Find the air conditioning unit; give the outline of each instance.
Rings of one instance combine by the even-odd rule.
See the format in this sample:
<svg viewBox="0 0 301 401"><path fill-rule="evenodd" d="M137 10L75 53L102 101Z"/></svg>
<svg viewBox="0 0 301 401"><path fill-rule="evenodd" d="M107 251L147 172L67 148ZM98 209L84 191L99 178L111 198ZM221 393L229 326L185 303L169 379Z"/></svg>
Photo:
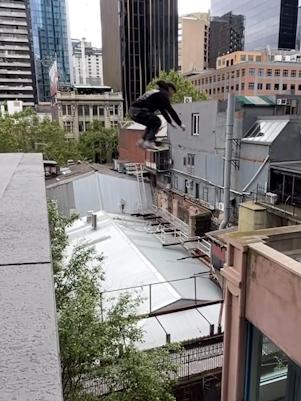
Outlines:
<svg viewBox="0 0 301 401"><path fill-rule="evenodd" d="M222 202L218 202L217 205L217 209L220 211L224 212L224 203Z"/></svg>
<svg viewBox="0 0 301 401"><path fill-rule="evenodd" d="M288 99L283 98L281 99L277 99L277 105L288 105Z"/></svg>
<svg viewBox="0 0 301 401"><path fill-rule="evenodd" d="M277 203L278 199L278 195L273 193L266 193L266 197L265 198L266 202L272 205L275 205Z"/></svg>
<svg viewBox="0 0 301 401"><path fill-rule="evenodd" d="M184 103L192 103L193 100L192 97L186 97L188 96L184 97Z"/></svg>

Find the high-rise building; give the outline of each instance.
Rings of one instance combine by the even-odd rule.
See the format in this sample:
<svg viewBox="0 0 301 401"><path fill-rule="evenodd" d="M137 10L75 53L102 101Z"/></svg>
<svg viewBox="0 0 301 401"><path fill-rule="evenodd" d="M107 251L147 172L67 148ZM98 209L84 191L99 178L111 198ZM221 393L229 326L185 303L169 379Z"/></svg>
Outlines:
<svg viewBox="0 0 301 401"><path fill-rule="evenodd" d="M91 43L86 41L84 38L81 40L72 40L72 53L73 69L74 83L78 85L103 85L102 57L102 50L98 48L93 47Z"/></svg>
<svg viewBox="0 0 301 401"><path fill-rule="evenodd" d="M178 11L177 0L101 0L104 81L106 85L112 86L116 91L122 89L124 93L125 106L126 110L132 102L145 91L147 84L162 71L177 70L178 64Z"/></svg>
<svg viewBox="0 0 301 401"><path fill-rule="evenodd" d="M30 18L27 0L12 0L8 1L0 0L0 30L1 34L0 41L0 102L12 100L19 100L23 102L25 106L33 106L35 98L35 90L33 82L34 67L32 55L30 22Z"/></svg>
<svg viewBox="0 0 301 401"><path fill-rule="evenodd" d="M211 15L214 17L221 17L231 12L234 15L240 15L244 16L245 25L244 38L244 50L256 50L265 48L268 46L273 49L295 49L298 12L298 0L238 0L212 0L211 5ZM216 42L215 46L220 46Z"/></svg>
<svg viewBox="0 0 301 401"><path fill-rule="evenodd" d="M215 68L217 58L226 54L231 53L237 51L243 50L244 46L244 15L236 15L230 12L220 17L212 17L210 25L209 59L209 68Z"/></svg>
<svg viewBox="0 0 301 401"><path fill-rule="evenodd" d="M57 60L59 84L64 85L70 84L72 80L71 73L71 43L70 39L67 6L66 0L30 0L34 50L38 99L41 102L50 100L50 90L49 71L54 62Z"/></svg>
<svg viewBox="0 0 301 401"><path fill-rule="evenodd" d="M208 67L209 41L209 17L208 13L195 13L184 16L179 19L179 70L183 73L187 73L193 71L202 71Z"/></svg>

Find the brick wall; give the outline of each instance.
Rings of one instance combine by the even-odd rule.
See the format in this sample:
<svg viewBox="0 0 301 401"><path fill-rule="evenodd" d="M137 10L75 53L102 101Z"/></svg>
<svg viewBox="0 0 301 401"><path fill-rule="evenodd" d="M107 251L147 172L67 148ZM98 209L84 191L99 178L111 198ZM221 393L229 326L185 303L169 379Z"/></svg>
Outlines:
<svg viewBox="0 0 301 401"><path fill-rule="evenodd" d="M145 163L145 151L137 146L137 142L142 138L143 132L142 130L130 130L123 128L125 129L120 129L119 138L118 151L119 149L119 160L128 161L134 163Z"/></svg>

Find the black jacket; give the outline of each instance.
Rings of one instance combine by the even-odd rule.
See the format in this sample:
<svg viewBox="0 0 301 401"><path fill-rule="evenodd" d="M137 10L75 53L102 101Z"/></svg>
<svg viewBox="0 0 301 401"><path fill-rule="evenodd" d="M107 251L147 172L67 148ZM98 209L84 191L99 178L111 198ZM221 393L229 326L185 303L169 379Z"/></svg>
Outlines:
<svg viewBox="0 0 301 401"><path fill-rule="evenodd" d="M182 123L178 115L171 105L168 95L164 90L153 90L147 92L135 101L132 105L133 108L137 108L146 109L152 112L160 111L161 113L168 123L171 123L173 119L179 127Z"/></svg>

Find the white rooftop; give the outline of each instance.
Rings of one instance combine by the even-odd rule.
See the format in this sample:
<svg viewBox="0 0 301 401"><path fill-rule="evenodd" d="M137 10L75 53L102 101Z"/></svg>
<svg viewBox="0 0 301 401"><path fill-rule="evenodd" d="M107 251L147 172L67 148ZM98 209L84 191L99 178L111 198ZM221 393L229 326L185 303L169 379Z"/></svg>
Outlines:
<svg viewBox="0 0 301 401"><path fill-rule="evenodd" d="M259 144L268 145L272 144L279 135L287 125L290 121L287 119L281 120L277 119L273 120L274 119L263 120L261 119L256 122L247 133L241 142L250 143L255 143Z"/></svg>
<svg viewBox="0 0 301 401"><path fill-rule="evenodd" d="M159 115L158 116L162 122L160 131L158 132L157 137L167 137L168 133L168 126L167 122L163 116ZM134 122L130 122L128 126L126 128L130 130L138 130L136 131L143 130L143 131L145 130L145 126L144 126L133 121Z"/></svg>
<svg viewBox="0 0 301 401"><path fill-rule="evenodd" d="M144 319L141 323L145 332L145 342L142 348L148 348L165 344L167 333L171 334L172 341L182 341L210 335L210 321L217 330L220 305L205 306L197 309L167 313L173 310L180 310L184 307L191 306L197 301L198 304L218 301L222 300L222 293L218 286L210 280L208 268L200 262L193 259L177 260L190 255L180 246L163 248L161 242L153 235L145 230L146 221L126 215L109 215L103 212L98 212L98 228L95 232L85 219L78 220L68 231L71 246L68 253L76 244L85 242L88 246L94 246L97 254L104 256L104 270L105 274L104 291L108 292L108 302L113 302L111 298L126 293L143 298L137 312L142 315L164 311L168 314Z"/></svg>

